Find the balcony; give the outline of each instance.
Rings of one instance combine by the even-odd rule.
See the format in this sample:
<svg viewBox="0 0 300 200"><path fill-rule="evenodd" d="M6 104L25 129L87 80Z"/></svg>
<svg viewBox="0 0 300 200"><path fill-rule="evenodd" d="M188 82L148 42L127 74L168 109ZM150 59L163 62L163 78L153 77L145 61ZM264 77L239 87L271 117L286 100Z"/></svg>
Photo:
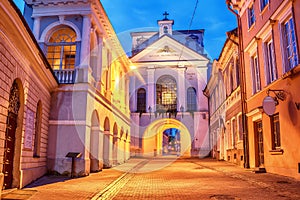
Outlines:
<svg viewBox="0 0 300 200"><path fill-rule="evenodd" d="M74 83L75 71L74 69L65 69L61 70L54 70L54 73L57 78L59 83L62 84L72 84Z"/></svg>

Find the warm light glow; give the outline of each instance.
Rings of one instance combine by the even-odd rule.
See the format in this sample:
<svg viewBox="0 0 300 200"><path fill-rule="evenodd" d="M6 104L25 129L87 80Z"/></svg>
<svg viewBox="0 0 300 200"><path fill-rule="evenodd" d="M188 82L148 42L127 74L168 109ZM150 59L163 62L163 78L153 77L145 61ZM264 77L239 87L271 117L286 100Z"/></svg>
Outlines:
<svg viewBox="0 0 300 200"><path fill-rule="evenodd" d="M131 65L130 68L132 70L134 70L138 68L134 65Z"/></svg>

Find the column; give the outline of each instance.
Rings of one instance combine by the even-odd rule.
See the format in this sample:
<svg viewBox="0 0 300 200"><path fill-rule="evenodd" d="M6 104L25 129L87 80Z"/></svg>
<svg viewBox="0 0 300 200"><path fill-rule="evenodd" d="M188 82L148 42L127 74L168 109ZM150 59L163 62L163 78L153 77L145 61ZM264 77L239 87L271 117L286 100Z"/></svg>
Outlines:
<svg viewBox="0 0 300 200"><path fill-rule="evenodd" d="M82 33L81 46L80 59L80 63L81 67L88 67L89 63L90 45L90 40L91 22L89 16L90 15L85 15L83 18Z"/></svg>
<svg viewBox="0 0 300 200"><path fill-rule="evenodd" d="M197 109L201 111L207 111L208 109L208 104L207 99L204 95L202 91L205 87L207 83L207 68L197 68L197 78L198 82L197 93Z"/></svg>
<svg viewBox="0 0 300 200"><path fill-rule="evenodd" d="M185 86L185 73L186 69L185 67L181 67L177 69L178 76L177 91L178 102L177 103L177 111L181 111L180 110L181 105L184 109L185 110L187 109L186 104L186 100L187 94Z"/></svg>
<svg viewBox="0 0 300 200"><path fill-rule="evenodd" d="M34 18L33 33L37 41L39 41L40 37L39 39L40 25L40 17L36 17Z"/></svg>
<svg viewBox="0 0 300 200"><path fill-rule="evenodd" d="M147 97L147 104L146 109L148 112L148 108L151 107L152 109L151 113L155 111L154 108L156 104L155 101L155 83L154 76L155 68L153 67L147 69L147 93L146 91Z"/></svg>
<svg viewBox="0 0 300 200"><path fill-rule="evenodd" d="M100 81L101 80L102 70L102 56L103 40L103 36L98 34L97 33L98 42L97 46L98 50L98 57L97 64L98 62L97 66L98 70L96 78L97 81Z"/></svg>
<svg viewBox="0 0 300 200"><path fill-rule="evenodd" d="M136 112L137 108L137 98L136 96L138 87L137 89L136 86L136 75L134 71L133 70L132 75L130 78L130 83L129 81L130 87L129 85L130 90L129 88L130 99L129 104L130 102L129 108L131 112Z"/></svg>

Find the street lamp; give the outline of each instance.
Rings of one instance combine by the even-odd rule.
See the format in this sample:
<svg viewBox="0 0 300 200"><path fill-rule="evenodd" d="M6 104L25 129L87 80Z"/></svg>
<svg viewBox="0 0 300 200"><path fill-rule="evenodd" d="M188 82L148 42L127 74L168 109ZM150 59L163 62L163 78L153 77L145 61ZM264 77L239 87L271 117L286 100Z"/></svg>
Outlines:
<svg viewBox="0 0 300 200"><path fill-rule="evenodd" d="M182 118L183 118L184 107L181 105L180 108L180 110Z"/></svg>

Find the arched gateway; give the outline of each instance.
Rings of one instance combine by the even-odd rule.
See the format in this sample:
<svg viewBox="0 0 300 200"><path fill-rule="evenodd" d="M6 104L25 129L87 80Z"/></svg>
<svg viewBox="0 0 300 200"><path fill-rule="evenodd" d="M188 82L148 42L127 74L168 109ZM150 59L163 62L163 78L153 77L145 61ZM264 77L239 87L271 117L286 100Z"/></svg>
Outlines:
<svg viewBox="0 0 300 200"><path fill-rule="evenodd" d="M176 144L175 146L174 141L169 141L170 145L166 145L173 149L167 152L177 152L177 156L184 156L189 157L191 156L190 152L191 146L191 136L186 126L178 120L169 118L162 118L164 119L159 119L151 123L146 129L143 135L142 142L142 151L144 156L148 156L165 155L170 154L166 152L166 146L164 137L166 137L166 131L172 129L177 131ZM180 134L179 138L177 134L178 134Z"/></svg>

